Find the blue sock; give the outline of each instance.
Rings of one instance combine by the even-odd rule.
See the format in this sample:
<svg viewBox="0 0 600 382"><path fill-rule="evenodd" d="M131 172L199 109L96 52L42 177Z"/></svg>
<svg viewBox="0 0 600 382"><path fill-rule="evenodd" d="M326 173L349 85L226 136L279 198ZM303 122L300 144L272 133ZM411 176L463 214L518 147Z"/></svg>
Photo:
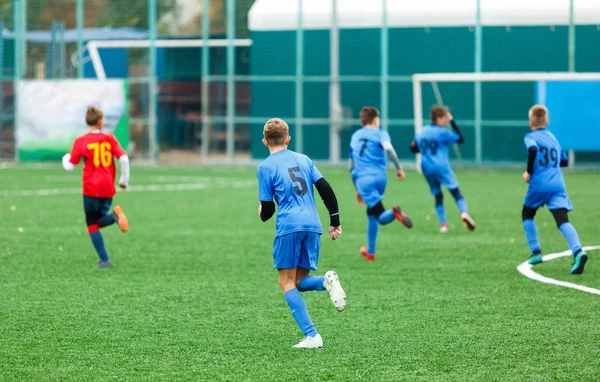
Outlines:
<svg viewBox="0 0 600 382"><path fill-rule="evenodd" d="M390 223L396 219L392 210L386 210L379 216L378 220L380 224L385 225Z"/></svg>
<svg viewBox="0 0 600 382"><path fill-rule="evenodd" d="M532 254L541 254L541 246L539 242L538 237L537 229L535 223L533 219L528 219L523 221L523 225L527 241Z"/></svg>
<svg viewBox="0 0 600 382"><path fill-rule="evenodd" d="M462 198L460 198L456 200L456 203L458 208L462 215L463 212L464 213L468 212L468 208L467 204L466 199Z"/></svg>
<svg viewBox="0 0 600 382"><path fill-rule="evenodd" d="M445 209L443 204L441 204L435 206L436 211L440 224L447 224Z"/></svg>
<svg viewBox="0 0 600 382"><path fill-rule="evenodd" d="M572 224L570 222L566 222L561 225L559 229L567 241L569 247L574 255L575 255L582 250L581 244L576 231Z"/></svg>
<svg viewBox="0 0 600 382"><path fill-rule="evenodd" d="M368 253L374 255L375 253L377 236L380 223L376 217L372 215L368 215L367 237L367 241L368 247L367 246Z"/></svg>
<svg viewBox="0 0 600 382"><path fill-rule="evenodd" d="M308 276L304 278L299 282L299 289L302 291L321 291L325 290L324 282L325 280L324 276Z"/></svg>
<svg viewBox="0 0 600 382"><path fill-rule="evenodd" d="M93 244L101 261L108 261L109 259L108 254L105 247L103 238L96 225L95 231L90 232L90 236Z"/></svg>
<svg viewBox="0 0 600 382"><path fill-rule="evenodd" d="M312 337L316 336L318 333L313 324L308 313L306 305L298 289L294 288L285 293L284 297L292 313L294 319L304 335Z"/></svg>
<svg viewBox="0 0 600 382"><path fill-rule="evenodd" d="M116 220L113 214L109 214L101 217L98 222L99 227L101 228L109 226L115 223L117 221Z"/></svg>

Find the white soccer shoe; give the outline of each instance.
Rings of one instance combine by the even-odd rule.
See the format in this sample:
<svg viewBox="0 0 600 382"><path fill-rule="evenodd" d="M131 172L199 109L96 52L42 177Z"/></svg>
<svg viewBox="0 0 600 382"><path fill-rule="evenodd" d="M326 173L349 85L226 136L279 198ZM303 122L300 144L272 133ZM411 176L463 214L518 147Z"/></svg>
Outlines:
<svg viewBox="0 0 600 382"><path fill-rule="evenodd" d="M335 271L328 271L325 275L325 281L324 285L326 289L329 293L332 302L337 311L341 312L345 309L346 305L346 295L342 287L337 274Z"/></svg>
<svg viewBox="0 0 600 382"><path fill-rule="evenodd" d="M323 342L322 338L320 334L318 334L314 337L311 337L307 336L302 339L302 341L295 345L293 345L293 348L322 348L323 346Z"/></svg>
<svg viewBox="0 0 600 382"><path fill-rule="evenodd" d="M440 227L440 233L448 233L449 231L449 229L448 224L441 224Z"/></svg>

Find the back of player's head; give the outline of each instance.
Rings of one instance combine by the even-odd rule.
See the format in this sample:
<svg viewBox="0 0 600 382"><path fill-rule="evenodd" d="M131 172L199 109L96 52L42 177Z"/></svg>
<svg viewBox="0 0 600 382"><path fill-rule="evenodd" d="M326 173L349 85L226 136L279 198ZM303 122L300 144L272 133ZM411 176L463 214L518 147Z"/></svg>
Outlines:
<svg viewBox="0 0 600 382"><path fill-rule="evenodd" d="M448 109L446 106L442 105L435 105L431 107L430 112L430 116L431 122L435 124L437 122L438 118L442 118L446 116L448 113Z"/></svg>
<svg viewBox="0 0 600 382"><path fill-rule="evenodd" d="M361 115L359 115L362 126L366 126L373 125L375 121L379 116L379 111L377 108L373 107L366 106L361 109L360 114Z"/></svg>
<svg viewBox="0 0 600 382"><path fill-rule="evenodd" d="M85 119L88 126L97 126L100 121L104 118L104 115L102 111L97 107L93 105L92 105L87 108Z"/></svg>
<svg viewBox="0 0 600 382"><path fill-rule="evenodd" d="M289 135L289 128L286 122L279 118L272 118L265 124L263 132L265 140L267 141L268 145L272 147L277 146L281 146L286 144L286 140Z"/></svg>
<svg viewBox="0 0 600 382"><path fill-rule="evenodd" d="M534 105L529 111L529 123L532 128L543 128L548 125L548 110L545 106L541 105Z"/></svg>

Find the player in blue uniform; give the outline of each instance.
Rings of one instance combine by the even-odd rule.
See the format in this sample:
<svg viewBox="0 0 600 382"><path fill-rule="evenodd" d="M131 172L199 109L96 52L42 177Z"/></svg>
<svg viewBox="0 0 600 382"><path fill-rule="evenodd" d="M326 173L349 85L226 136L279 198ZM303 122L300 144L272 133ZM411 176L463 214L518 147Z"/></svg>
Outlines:
<svg viewBox="0 0 600 382"><path fill-rule="evenodd" d="M386 152L396 167L396 175L399 180L403 180L405 175L391 142L391 138L387 132L380 129L379 111L373 107L363 107L360 113L360 119L363 127L352 135L349 152L349 168L357 193L357 200L360 205L366 205L368 221L367 226L367 247L361 247L360 252L367 260L371 261L375 260L376 242L379 226L388 224L396 219L410 229L414 225L397 204L390 210L385 210L383 203L385 189L387 184Z"/></svg>
<svg viewBox="0 0 600 382"><path fill-rule="evenodd" d="M548 111L545 106L535 105L529 110L529 122L532 132L525 135L525 144L528 150L528 160L527 169L523 174L523 180L529 185L522 212L523 223L526 236L532 254L529 260L530 264L534 265L542 262L542 253L534 218L538 209L546 205L551 212L559 229L567 241L574 257L574 263L570 271L571 274L582 274L588 257L582 248L577 232L568 219L568 212L572 210L571 202L568 196L561 168L568 165L567 155L561 148L560 144L551 132L545 129L548 124Z"/></svg>
<svg viewBox="0 0 600 382"><path fill-rule="evenodd" d="M327 290L337 311L344 311L346 304L346 296L335 271L329 271L323 276L310 276L310 271L316 270L319 257L320 243L322 228L315 204L313 185L315 186L330 214L330 223L329 232L331 239L336 240L342 234L337 200L332 188L320 173L312 161L306 156L287 150L290 141L288 125L282 120L276 118L268 121L264 127L264 135L263 144L269 148L270 154L257 168L260 206L258 212L262 222L269 220L275 213L275 201L278 207L276 227L276 236L273 249L274 267L278 270L280 286L293 317L305 336L294 348L319 348L323 346L323 340L311 320L300 292Z"/></svg>
<svg viewBox="0 0 600 382"><path fill-rule="evenodd" d="M449 148L452 144L464 142L464 138L458 126L446 107L441 105L435 105L431 108L430 115L432 124L424 126L421 131L414 139L411 145L411 152L416 153L421 153L421 166L423 174L435 199L435 207L440 225L440 233L448 232L448 225L443 201L442 184L446 187L454 198L461 214L461 219L472 232L476 227L475 223L469 214L467 203L461 192L455 175L452 170L449 158ZM454 132L447 128L449 122L453 126Z"/></svg>

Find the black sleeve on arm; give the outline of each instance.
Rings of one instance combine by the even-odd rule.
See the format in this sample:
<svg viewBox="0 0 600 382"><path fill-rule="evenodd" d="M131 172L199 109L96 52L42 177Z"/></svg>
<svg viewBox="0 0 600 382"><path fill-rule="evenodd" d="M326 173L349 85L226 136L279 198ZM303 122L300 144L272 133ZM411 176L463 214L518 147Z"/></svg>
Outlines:
<svg viewBox="0 0 600 382"><path fill-rule="evenodd" d="M459 136L459 141L458 139L457 143L464 143L464 137L459 127L455 121L453 120L450 121L450 122L453 129Z"/></svg>
<svg viewBox="0 0 600 382"><path fill-rule="evenodd" d="M340 226L339 211L337 199L333 190L329 183L323 178L320 178L315 184L316 188L324 203L330 215L330 226L335 227Z"/></svg>
<svg viewBox="0 0 600 382"><path fill-rule="evenodd" d="M561 159L560 162L560 167L568 167L569 163L568 157L567 159Z"/></svg>
<svg viewBox="0 0 600 382"><path fill-rule="evenodd" d="M537 147L533 146L528 149L528 154L527 171L530 175L533 174L535 161L537 154Z"/></svg>
<svg viewBox="0 0 600 382"><path fill-rule="evenodd" d="M415 154L419 153L419 148L416 142L414 140L411 142L410 151Z"/></svg>
<svg viewBox="0 0 600 382"><path fill-rule="evenodd" d="M275 212L275 203L272 201L261 201L261 208L262 206L260 218L264 222L268 221L274 214Z"/></svg>

